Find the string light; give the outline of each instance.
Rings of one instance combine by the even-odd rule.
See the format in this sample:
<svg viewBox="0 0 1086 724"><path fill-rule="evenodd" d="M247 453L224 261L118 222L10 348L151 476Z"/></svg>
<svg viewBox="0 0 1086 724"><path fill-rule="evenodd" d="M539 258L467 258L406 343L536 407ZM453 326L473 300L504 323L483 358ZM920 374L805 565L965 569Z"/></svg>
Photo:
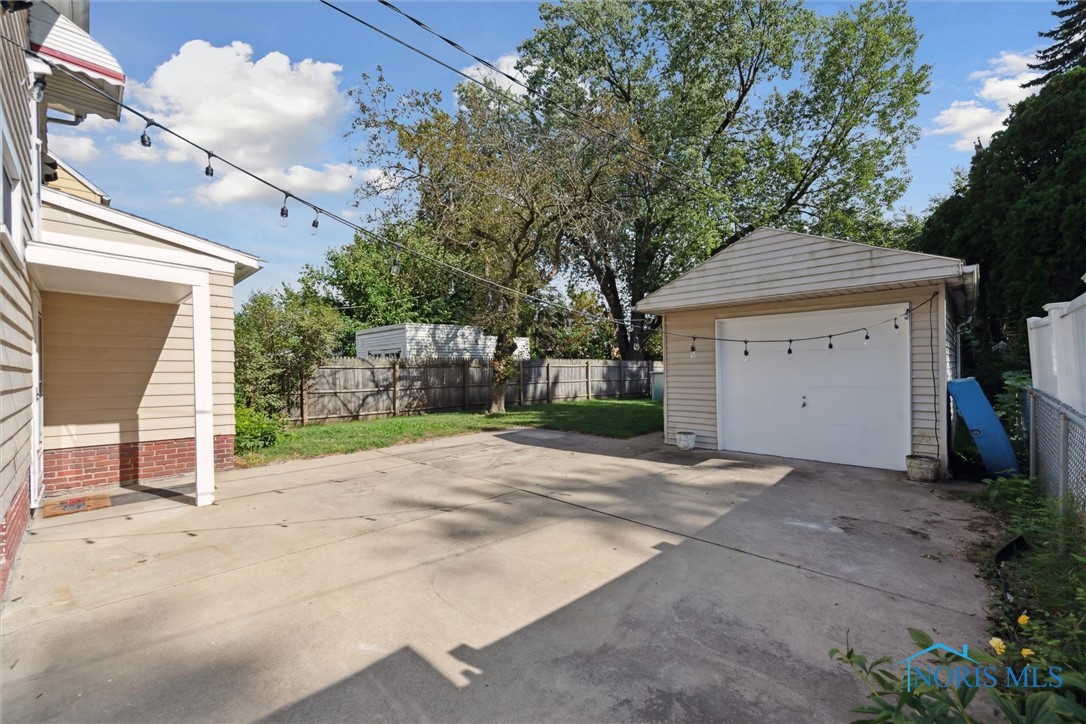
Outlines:
<svg viewBox="0 0 1086 724"><path fill-rule="evenodd" d="M205 175L209 178L213 177L215 172L212 164L212 160L215 155L209 152L208 157L207 165L204 170Z"/></svg>
<svg viewBox="0 0 1086 724"><path fill-rule="evenodd" d="M692 337L692 341L690 349L690 357L691 359L695 358L696 354L696 346L697 336Z"/></svg>
<svg viewBox="0 0 1086 724"><path fill-rule="evenodd" d="M311 223L311 227L310 236L316 236L318 232L319 226L319 221L320 211L315 209L315 217Z"/></svg>
<svg viewBox="0 0 1086 724"><path fill-rule="evenodd" d="M829 335L828 347L828 351L832 354L834 349L833 340L833 335Z"/></svg>
<svg viewBox="0 0 1086 724"><path fill-rule="evenodd" d="M632 347L634 351L639 351L641 348L639 340L639 336L634 332L633 338Z"/></svg>
<svg viewBox="0 0 1086 724"><path fill-rule="evenodd" d="M398 276L400 269L400 261L399 254L397 251L394 255L392 264L391 268L391 272L392 276Z"/></svg>
<svg viewBox="0 0 1086 724"><path fill-rule="evenodd" d="M289 218L289 210L287 206L287 202L289 198L289 194L284 194L284 199L283 204L280 210L280 226L284 228L287 227Z"/></svg>
<svg viewBox="0 0 1086 724"><path fill-rule="evenodd" d="M787 351L788 359L790 360L793 358L792 339L788 340L788 346Z"/></svg>
<svg viewBox="0 0 1086 724"><path fill-rule="evenodd" d="M896 316L893 321L893 327L895 334L901 333L900 332L900 328L898 323L898 319Z"/></svg>
<svg viewBox="0 0 1086 724"><path fill-rule="evenodd" d="M748 340L744 340L743 345L744 343L744 348L743 352L744 358L744 362L749 361L749 350L748 346L749 344Z"/></svg>
<svg viewBox="0 0 1086 724"><path fill-rule="evenodd" d="M140 139L141 146L146 149L149 149L152 145L152 141L147 130L156 125L153 120L147 119L145 128L141 134Z"/></svg>
<svg viewBox="0 0 1086 724"><path fill-rule="evenodd" d="M870 340L870 336L869 332L867 328L864 328L865 335L864 338L864 343L865 347L867 345L869 340Z"/></svg>
<svg viewBox="0 0 1086 724"><path fill-rule="evenodd" d="M449 292L448 292L450 296L454 295L456 291L456 286L455 279L451 279L449 286ZM537 313L538 313L538 308L536 309Z"/></svg>

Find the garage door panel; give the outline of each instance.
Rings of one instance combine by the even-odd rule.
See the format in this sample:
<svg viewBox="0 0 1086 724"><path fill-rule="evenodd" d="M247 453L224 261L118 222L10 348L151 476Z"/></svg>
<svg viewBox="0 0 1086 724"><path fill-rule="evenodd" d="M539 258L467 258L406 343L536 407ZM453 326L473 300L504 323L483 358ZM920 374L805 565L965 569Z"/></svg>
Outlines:
<svg viewBox="0 0 1086 724"><path fill-rule="evenodd" d="M718 336L733 339L785 339L828 334L868 326L871 336L865 343L863 332L834 338L834 350L827 349L827 339L792 342L793 355L787 355L787 343L751 343L745 359L742 344L718 342L719 445L724 449L902 470L910 445L909 356L907 320L899 320L900 332L896 335L888 325L877 325L901 311L900 305L723 320L718 326Z"/></svg>

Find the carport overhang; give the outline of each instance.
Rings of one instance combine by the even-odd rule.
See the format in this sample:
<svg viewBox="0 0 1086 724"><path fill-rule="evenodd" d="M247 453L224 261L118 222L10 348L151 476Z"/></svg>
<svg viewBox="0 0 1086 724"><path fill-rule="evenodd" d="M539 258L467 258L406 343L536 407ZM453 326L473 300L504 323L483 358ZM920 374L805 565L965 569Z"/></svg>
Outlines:
<svg viewBox="0 0 1086 724"><path fill-rule="evenodd" d="M212 378L211 269L200 265L198 255L143 248L128 244L95 240L96 249L78 248L60 243L58 238L51 241L32 242L27 245L26 256L29 271L39 289L45 291L174 304L190 301L192 306L193 399L194 407L196 505L211 505L215 498L214 431ZM125 252L124 247L139 250L139 256Z"/></svg>

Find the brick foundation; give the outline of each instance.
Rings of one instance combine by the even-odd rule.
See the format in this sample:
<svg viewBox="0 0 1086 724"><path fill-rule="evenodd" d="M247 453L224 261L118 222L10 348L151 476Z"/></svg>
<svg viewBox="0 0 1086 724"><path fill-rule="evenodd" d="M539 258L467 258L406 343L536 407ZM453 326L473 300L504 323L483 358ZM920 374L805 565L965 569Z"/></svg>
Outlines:
<svg viewBox="0 0 1086 724"><path fill-rule="evenodd" d="M0 600L2 600L16 555L25 533L29 518L30 503L29 496L30 487L28 474L27 480L17 492L12 501L8 510L0 523Z"/></svg>
<svg viewBox="0 0 1086 724"><path fill-rule="evenodd" d="M121 443L83 447L46 450L44 483L46 495L67 493L72 491L111 487L127 483L143 482L154 479L190 473L195 469L195 438L176 439ZM233 468L233 435L217 435L214 442L215 470L228 470Z"/></svg>

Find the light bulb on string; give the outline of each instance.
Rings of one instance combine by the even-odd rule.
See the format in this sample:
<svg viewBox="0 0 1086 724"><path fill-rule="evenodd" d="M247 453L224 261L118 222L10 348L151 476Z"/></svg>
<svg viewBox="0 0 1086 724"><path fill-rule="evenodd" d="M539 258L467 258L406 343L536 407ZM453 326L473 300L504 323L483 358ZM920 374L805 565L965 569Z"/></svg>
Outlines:
<svg viewBox="0 0 1086 724"><path fill-rule="evenodd" d="M865 335L864 338L864 345L866 346L870 340L870 336L869 332L867 328L864 328Z"/></svg>
<svg viewBox="0 0 1086 724"><path fill-rule="evenodd" d="M833 339L833 335L829 335L828 342L828 348L827 348L830 354L832 354L834 350Z"/></svg>
<svg viewBox="0 0 1086 724"><path fill-rule="evenodd" d="M639 340L639 336L635 333L633 337L632 347L634 351L640 351L641 347Z"/></svg>
<svg viewBox="0 0 1086 724"><path fill-rule="evenodd" d="M895 334L899 334L900 332L900 327L898 323L898 319L895 317L893 321L893 327Z"/></svg>
<svg viewBox="0 0 1086 724"><path fill-rule="evenodd" d="M400 260L398 250L394 255L391 268L391 272L392 276L398 276L400 269Z"/></svg>
<svg viewBox="0 0 1086 724"><path fill-rule="evenodd" d="M214 176L215 171L212 165L212 160L215 155L209 152L208 157L207 165L204 170L205 175L209 178Z"/></svg>
<svg viewBox="0 0 1086 724"><path fill-rule="evenodd" d="M750 354L749 351L749 342L746 340L744 340L744 348L743 352L744 358L744 362L748 362Z"/></svg>
<svg viewBox="0 0 1086 724"><path fill-rule="evenodd" d="M319 210L315 211L315 216L311 224L311 228L310 235L315 237L318 233L319 225L319 218L320 214Z"/></svg>
<svg viewBox="0 0 1086 724"><path fill-rule="evenodd" d="M450 281L448 293L451 296L455 294L456 290L456 286L455 279L451 279Z"/></svg>
<svg viewBox="0 0 1086 724"><path fill-rule="evenodd" d="M692 343L690 349L690 358L692 359L696 357L696 343L697 337L692 337Z"/></svg>
<svg viewBox="0 0 1086 724"><path fill-rule="evenodd" d="M150 149L152 145L152 141L148 131L155 123L151 120L147 120L145 128L141 134L140 139L140 143L142 147L142 155L146 158L150 156Z"/></svg>
<svg viewBox="0 0 1086 724"><path fill-rule="evenodd" d="M285 194L283 204L280 210L280 219L279 223L280 227L285 228L288 226L289 216L289 210L287 206L287 202L289 198L289 194Z"/></svg>
<svg viewBox="0 0 1086 724"><path fill-rule="evenodd" d="M789 360L793 359L792 339L791 341L791 338L788 342L787 355L787 359Z"/></svg>
<svg viewBox="0 0 1086 724"><path fill-rule="evenodd" d="M903 319L907 320L910 319L911 312L911 308L907 308L903 314Z"/></svg>

